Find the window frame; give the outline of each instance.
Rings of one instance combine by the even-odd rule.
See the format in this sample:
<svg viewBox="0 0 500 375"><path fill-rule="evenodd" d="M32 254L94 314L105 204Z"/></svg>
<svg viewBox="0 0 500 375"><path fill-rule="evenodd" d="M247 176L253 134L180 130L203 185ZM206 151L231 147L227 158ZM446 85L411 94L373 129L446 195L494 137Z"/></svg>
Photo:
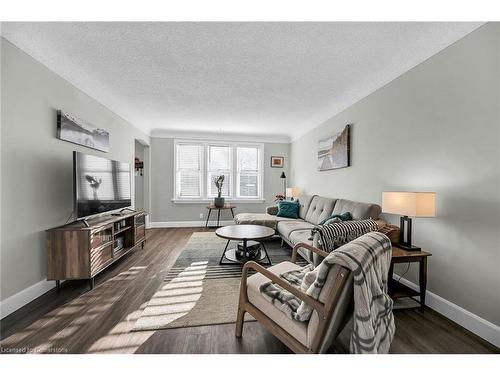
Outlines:
<svg viewBox="0 0 500 375"><path fill-rule="evenodd" d="M209 174L212 170L209 170L210 158L210 146L221 147L230 147L229 164L229 171L230 179L229 196L222 196L226 199L229 199L234 196L234 160L235 162L234 156L235 148L231 143L215 142L207 142L204 150L206 166L205 170L201 172L203 173L206 185L206 190L205 194L202 198L214 200L215 196L210 196L209 179Z"/></svg>
<svg viewBox="0 0 500 375"><path fill-rule="evenodd" d="M213 201L213 197L209 196L208 174L209 162L209 146L227 146L231 148L230 153L230 172L231 178L230 195L224 198L229 202L252 203L265 203L264 192L264 176L265 172L264 167L264 143L233 141L200 140L192 139L174 139L173 182L173 196L172 201L175 203L200 203L204 202L209 203ZM177 146L180 144L185 144L198 145L202 147L201 158L201 197L197 198L191 197L187 198L178 196L178 174L177 163L178 155ZM238 188L237 183L238 172L237 167L237 147L255 147L258 151L258 184L257 189L258 193L258 197L237 197Z"/></svg>
<svg viewBox="0 0 500 375"><path fill-rule="evenodd" d="M178 176L179 171L177 163L178 159L177 145L190 145L201 146L197 142L193 142L188 140L187 141L183 141L175 143L174 152L174 193L178 199L191 200L202 199L205 195L203 178L204 176L205 165L204 167L205 159L203 155L204 149L202 148L199 156L200 176L200 197L182 197L177 193L179 193Z"/></svg>

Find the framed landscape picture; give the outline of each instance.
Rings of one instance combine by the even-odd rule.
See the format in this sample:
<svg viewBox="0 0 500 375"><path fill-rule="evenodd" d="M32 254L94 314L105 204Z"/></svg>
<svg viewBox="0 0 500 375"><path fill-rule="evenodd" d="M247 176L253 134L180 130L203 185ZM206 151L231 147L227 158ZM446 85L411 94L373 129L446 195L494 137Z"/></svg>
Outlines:
<svg viewBox="0 0 500 375"><path fill-rule="evenodd" d="M57 110L57 138L66 141L102 151L107 153L109 150L109 134L106 130L98 128L70 114L60 110Z"/></svg>
<svg viewBox="0 0 500 375"><path fill-rule="evenodd" d="M271 156L271 167L276 168L283 168L284 166L284 157L276 156Z"/></svg>
<svg viewBox="0 0 500 375"><path fill-rule="evenodd" d="M329 170L347 167L351 165L350 148L350 125L346 125L344 129L328 137L319 140L318 145L318 170L321 171Z"/></svg>

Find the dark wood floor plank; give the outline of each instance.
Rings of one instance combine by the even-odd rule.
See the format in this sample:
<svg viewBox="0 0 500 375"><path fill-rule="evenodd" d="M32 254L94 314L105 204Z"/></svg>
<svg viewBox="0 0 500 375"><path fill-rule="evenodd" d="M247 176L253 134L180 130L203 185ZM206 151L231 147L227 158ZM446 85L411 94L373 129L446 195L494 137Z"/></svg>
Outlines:
<svg viewBox="0 0 500 375"><path fill-rule="evenodd" d="M61 349L70 353L218 353L222 354L265 353L291 353L288 349L257 322L245 322L243 338L237 339L234 335L234 324L228 324L149 331L133 332L133 327L142 310L159 287L193 232L207 230L203 228L148 229L148 240L144 249L137 249L96 277L96 288L89 292L87 282L75 281L64 283L60 292L52 290L4 319L0 323L0 346L4 348L28 347L47 352L56 352ZM395 311L396 333L390 353L500 353L500 350L431 309L426 309L425 314L416 309ZM348 331L333 346L331 352L345 352L348 347Z"/></svg>

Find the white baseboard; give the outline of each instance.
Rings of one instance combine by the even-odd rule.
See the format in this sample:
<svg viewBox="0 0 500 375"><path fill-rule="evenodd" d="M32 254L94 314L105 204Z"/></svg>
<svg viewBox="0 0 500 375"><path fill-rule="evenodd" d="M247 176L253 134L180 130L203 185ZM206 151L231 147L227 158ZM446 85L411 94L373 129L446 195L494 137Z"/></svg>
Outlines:
<svg viewBox="0 0 500 375"><path fill-rule="evenodd" d="M206 222L202 220L198 221L179 221L157 222L150 222L150 228L164 228L187 227L204 227ZM234 221L230 220L221 220L219 224L221 226L230 225L234 224ZM208 224L210 226L214 226L218 223L214 220L214 221L210 220Z"/></svg>
<svg viewBox="0 0 500 375"><path fill-rule="evenodd" d="M50 281L43 280L21 291L16 294L11 296L0 302L0 319L4 318L22 307L50 290L55 287L55 281Z"/></svg>
<svg viewBox="0 0 500 375"><path fill-rule="evenodd" d="M446 317L494 345L500 348L500 327L451 302L427 290L426 295L426 305ZM402 278L399 281L403 284L413 289L417 290L420 289L418 285L406 279ZM395 278L399 278L399 275L394 274Z"/></svg>

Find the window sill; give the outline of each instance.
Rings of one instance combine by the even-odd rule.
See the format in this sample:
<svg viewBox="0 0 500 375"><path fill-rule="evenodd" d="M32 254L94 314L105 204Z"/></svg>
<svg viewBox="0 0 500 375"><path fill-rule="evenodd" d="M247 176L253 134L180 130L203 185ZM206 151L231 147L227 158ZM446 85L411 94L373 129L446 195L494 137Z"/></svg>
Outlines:
<svg viewBox="0 0 500 375"><path fill-rule="evenodd" d="M192 204L208 204L213 202L213 199L178 199L175 198L171 199L172 202L178 204L176 203L187 204L185 203ZM265 199L257 198L259 199L226 199L225 202L228 203L242 203L240 204L249 203L265 203Z"/></svg>

